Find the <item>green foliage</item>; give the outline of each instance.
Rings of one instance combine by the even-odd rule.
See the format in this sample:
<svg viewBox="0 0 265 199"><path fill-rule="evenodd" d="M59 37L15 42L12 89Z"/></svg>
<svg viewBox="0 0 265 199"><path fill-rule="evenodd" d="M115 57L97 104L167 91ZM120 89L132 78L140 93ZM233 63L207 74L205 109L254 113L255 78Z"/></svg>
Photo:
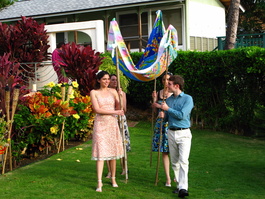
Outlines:
<svg viewBox="0 0 265 199"><path fill-rule="evenodd" d="M111 58L111 54L109 53L105 53L100 56L104 57L104 60L103 58L102 64L101 64L99 69L101 70L105 70L106 71L110 74L117 74L117 70L116 67L113 62ZM120 71L119 75L120 77L120 83L122 90L126 93L128 92L127 88L129 85L130 80L125 76L124 76L122 72Z"/></svg>
<svg viewBox="0 0 265 199"><path fill-rule="evenodd" d="M0 119L0 147L2 146L6 146L8 144L7 137L8 131L8 127L7 123L5 119L5 116L1 116ZM1 113L1 109L0 111Z"/></svg>
<svg viewBox="0 0 265 199"><path fill-rule="evenodd" d="M252 127L255 131L255 136L263 136L264 138L265 134L265 105L259 105L261 106L257 106L254 111L255 111L254 114L254 119L251 124Z"/></svg>
<svg viewBox="0 0 265 199"><path fill-rule="evenodd" d="M64 84L55 84L51 82L43 87L45 88L39 92L30 94L22 99L22 104L19 104L18 111L15 115L14 122L14 127L17 132L13 139L18 145L26 146L28 155L39 153L51 146L58 147L58 143L61 133L64 132L64 141L74 137L82 140L87 138L91 134L94 115L93 115L91 102L89 96L83 96L79 94L77 82L73 81L72 85ZM17 150L17 156L22 151ZM67 95L64 98L63 95Z"/></svg>
<svg viewBox="0 0 265 199"><path fill-rule="evenodd" d="M13 0L1 0L0 3L0 8L7 7L5 6L12 5L14 3Z"/></svg>
<svg viewBox="0 0 265 199"><path fill-rule="evenodd" d="M264 32L264 27L265 9L265 5L264 0L241 0L240 2L243 7L245 10L245 12L241 12L239 18L238 30L238 34L248 34L259 33Z"/></svg>
<svg viewBox="0 0 265 199"><path fill-rule="evenodd" d="M169 67L169 71L175 74L182 75L185 80L185 88L184 92L189 94L193 97L195 105L192 114L193 124L198 125L204 128L220 129L239 134L250 135L254 133L254 129L251 128L251 123L254 119L254 110L259 105L264 105L265 99L265 84L264 80L265 74L265 49L257 47L250 47L246 48L242 48L225 51L202 52L184 51L179 51L178 56ZM154 88L154 81L150 82L141 82L131 81L129 87L128 102L141 108L145 109L150 106L151 94ZM131 55L136 62L140 55L133 56ZM161 88L161 84L157 84L157 90Z"/></svg>

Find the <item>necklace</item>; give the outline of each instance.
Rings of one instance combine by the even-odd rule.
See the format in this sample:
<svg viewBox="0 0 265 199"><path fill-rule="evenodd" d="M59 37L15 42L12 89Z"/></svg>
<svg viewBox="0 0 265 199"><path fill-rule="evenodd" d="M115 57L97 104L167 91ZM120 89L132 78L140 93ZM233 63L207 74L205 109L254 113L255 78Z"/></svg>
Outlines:
<svg viewBox="0 0 265 199"><path fill-rule="evenodd" d="M168 91L163 90L162 93L163 99L166 99L168 96Z"/></svg>

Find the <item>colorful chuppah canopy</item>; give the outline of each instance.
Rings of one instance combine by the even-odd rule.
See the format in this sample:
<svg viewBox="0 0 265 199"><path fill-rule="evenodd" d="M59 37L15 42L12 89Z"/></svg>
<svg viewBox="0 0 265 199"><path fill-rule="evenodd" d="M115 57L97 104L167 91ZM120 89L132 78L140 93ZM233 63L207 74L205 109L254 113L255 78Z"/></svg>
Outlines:
<svg viewBox="0 0 265 199"><path fill-rule="evenodd" d="M177 56L177 49L178 43L177 32L175 28L170 24L166 32L164 26L162 19L162 12L157 10L157 16L144 53L139 62L135 65L133 62L122 36L117 22L113 19L110 23L110 27L108 37L108 44L107 49L112 51L112 57L115 64L117 63L116 59L115 48L118 48L118 62L120 70L128 77L131 79L142 82L154 80L162 74L173 61Z"/></svg>

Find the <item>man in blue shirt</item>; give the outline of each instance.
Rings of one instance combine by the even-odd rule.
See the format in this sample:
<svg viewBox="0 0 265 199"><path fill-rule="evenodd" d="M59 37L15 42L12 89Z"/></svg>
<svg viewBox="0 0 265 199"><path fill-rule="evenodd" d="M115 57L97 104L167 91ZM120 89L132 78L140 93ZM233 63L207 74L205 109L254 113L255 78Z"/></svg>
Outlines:
<svg viewBox="0 0 265 199"><path fill-rule="evenodd" d="M188 180L189 158L191 143L192 135L190 129L190 117L191 111L194 106L192 96L188 95L183 92L184 86L184 79L178 75L174 75L169 78L168 87L169 91L174 94L165 100L167 101L160 105L155 103L155 107L160 108L166 112L161 111L160 116L166 121L168 121L168 139L170 155L172 167L174 171L175 177L177 184L177 189L172 193L178 193L178 196L182 198L189 195L188 192Z"/></svg>

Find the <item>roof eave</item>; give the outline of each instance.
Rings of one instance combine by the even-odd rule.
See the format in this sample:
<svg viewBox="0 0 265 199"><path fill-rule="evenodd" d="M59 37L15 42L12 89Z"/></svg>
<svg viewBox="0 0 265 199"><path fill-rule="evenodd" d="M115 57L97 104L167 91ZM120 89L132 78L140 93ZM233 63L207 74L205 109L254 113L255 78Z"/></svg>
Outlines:
<svg viewBox="0 0 265 199"><path fill-rule="evenodd" d="M156 2L141 3L137 3L128 5L112 6L107 7L95 8L90 9L78 10L73 11L63 12L48 14L39 15L35 15L25 16L27 17L31 17L35 19L51 17L55 17L69 15L86 13L91 12L103 11L108 10L119 9L131 7L132 5L136 6L151 5L158 4L157 0ZM16 18L11 18L0 20L0 22L6 22L17 21L21 19L20 17L14 17ZM185 0L166 0L158 2L162 4L168 3L177 2L175 1L183 3L182 2Z"/></svg>

